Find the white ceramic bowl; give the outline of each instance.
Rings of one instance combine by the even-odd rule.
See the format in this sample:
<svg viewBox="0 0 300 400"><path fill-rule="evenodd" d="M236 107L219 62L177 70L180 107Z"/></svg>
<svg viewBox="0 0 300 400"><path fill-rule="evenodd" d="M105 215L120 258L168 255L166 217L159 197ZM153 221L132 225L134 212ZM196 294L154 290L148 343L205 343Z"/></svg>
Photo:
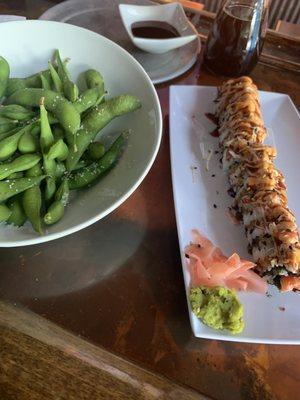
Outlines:
<svg viewBox="0 0 300 400"><path fill-rule="evenodd" d="M148 172L156 156L160 144L162 128L162 119L159 101L154 87L146 73L137 61L123 49L111 41L91 31L68 24L48 21L17 21L0 24L0 37L6 38L0 42L0 54L7 59L11 67L11 76L22 77L47 68L47 62L55 49L59 48L63 57L70 57L69 67L74 80L83 71L89 68L94 68L102 72L110 96L126 93L130 93L140 97L142 104L142 108L132 114L116 119L104 129L104 134L116 132L127 128L132 129L125 152L116 167L102 180L93 187L76 193L66 210L65 216L56 224L48 228L43 236L36 235L28 222L21 229L10 226L0 225L0 247L10 247L34 244L59 238L77 231L90 225L105 216L116 208L129 197L142 181Z"/></svg>
<svg viewBox="0 0 300 400"><path fill-rule="evenodd" d="M190 23L186 16L182 6L180 3L170 3L172 4L147 6L141 6L122 4L119 5L120 14L124 25L130 38L135 46L149 53L160 54L177 48L187 44L194 40L199 36L194 26ZM176 28L180 35L180 37L167 39L152 39L135 37L132 33L131 27L133 23L142 21L155 21L166 22Z"/></svg>

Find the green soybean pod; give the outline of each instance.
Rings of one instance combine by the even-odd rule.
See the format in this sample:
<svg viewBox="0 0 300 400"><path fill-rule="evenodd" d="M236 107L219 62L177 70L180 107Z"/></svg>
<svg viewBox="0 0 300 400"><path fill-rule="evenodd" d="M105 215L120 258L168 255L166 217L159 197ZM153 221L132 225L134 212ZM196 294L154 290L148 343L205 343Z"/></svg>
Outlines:
<svg viewBox="0 0 300 400"><path fill-rule="evenodd" d="M68 204L69 194L69 188L68 179L66 178L64 178L61 183L59 187L56 192L55 196L55 200L57 201L61 201L64 206L65 206Z"/></svg>
<svg viewBox="0 0 300 400"><path fill-rule="evenodd" d="M13 93L19 90L23 89L27 87L26 83L25 78L12 78L8 79L7 85L5 93L7 97L11 96Z"/></svg>
<svg viewBox="0 0 300 400"><path fill-rule="evenodd" d="M1 181L0 182L0 202L3 202L12 197L36 185L40 184L40 183L45 177L45 175L41 175L41 176L29 178L25 177L24 178L12 179Z"/></svg>
<svg viewBox="0 0 300 400"><path fill-rule="evenodd" d="M51 127L53 135L55 140L64 139L64 131L62 127L57 124L55 124L55 125ZM49 115L48 116L49 118Z"/></svg>
<svg viewBox="0 0 300 400"><path fill-rule="evenodd" d="M66 170L65 164L62 162L57 162L56 165L55 177L58 179L59 179L65 174Z"/></svg>
<svg viewBox="0 0 300 400"><path fill-rule="evenodd" d="M88 146L87 153L88 151L88 156L93 160L98 160L103 156L105 152L105 148L103 144L100 142L93 142Z"/></svg>
<svg viewBox="0 0 300 400"><path fill-rule="evenodd" d="M44 74L42 75L48 80L52 79L51 78L51 75L49 70L44 70L40 72L38 72L36 73L27 77L23 78L25 81L28 88L41 88L41 85L40 74Z"/></svg>
<svg viewBox="0 0 300 400"><path fill-rule="evenodd" d="M51 225L57 222L63 217L64 213L64 206L61 201L54 201L50 206L47 211L43 219L45 224L47 225Z"/></svg>
<svg viewBox="0 0 300 400"><path fill-rule="evenodd" d="M12 129L6 132L1 133L0 136L0 143L3 139L7 139L6 138L11 136L20 131L20 127L19 127Z"/></svg>
<svg viewBox="0 0 300 400"><path fill-rule="evenodd" d="M73 103L78 99L79 91L79 90L76 84L73 82L69 80L66 80L63 84L63 89L65 97Z"/></svg>
<svg viewBox="0 0 300 400"><path fill-rule="evenodd" d="M0 165L0 180L7 178L10 174L21 171L25 171L25 170L29 169L38 163L41 157L39 155L35 154L26 154L20 156L16 158L11 162Z"/></svg>
<svg viewBox="0 0 300 400"><path fill-rule="evenodd" d="M48 120L50 125L57 124L59 122L57 118L50 112L48 112Z"/></svg>
<svg viewBox="0 0 300 400"><path fill-rule="evenodd" d="M44 194L46 203L49 203L52 199L56 191L56 173L57 171L56 164L55 160L49 160L44 154L43 159L43 167L44 171L48 176L46 177L45 184Z"/></svg>
<svg viewBox="0 0 300 400"><path fill-rule="evenodd" d="M96 87L89 89L88 89L81 94L74 104L74 106L79 113L82 113L96 105L97 105L98 101L100 103L104 97L105 93L104 94L100 88L96 86Z"/></svg>
<svg viewBox="0 0 300 400"><path fill-rule="evenodd" d="M31 134L31 132L26 132L26 133L22 135L18 143L18 150L23 154L32 153L38 151L39 148L38 139L37 137Z"/></svg>
<svg viewBox="0 0 300 400"><path fill-rule="evenodd" d="M56 169L56 162L55 160L47 159L49 158L45 155L43 155L43 168L45 173L50 177L55 177Z"/></svg>
<svg viewBox="0 0 300 400"><path fill-rule="evenodd" d="M40 73L41 84L42 88L47 90L51 90L51 85L47 78L46 77L43 73Z"/></svg>
<svg viewBox="0 0 300 400"><path fill-rule="evenodd" d="M35 186L28 189L24 192L22 202L23 208L26 216L30 222L34 230L39 234L43 234L42 227L41 218L40 213L41 215L42 199L41 190L39 186Z"/></svg>
<svg viewBox="0 0 300 400"><path fill-rule="evenodd" d="M69 187L71 190L78 189L85 187L89 185L101 177L109 170L113 167L119 158L122 152L124 147L125 137L125 132L123 132L114 142L109 149L100 160L94 162L87 166L77 171L72 172L68 179L69 183Z"/></svg>
<svg viewBox="0 0 300 400"><path fill-rule="evenodd" d="M52 64L50 60L48 63L49 69L51 76L54 88L58 93L61 93L63 89L62 81L61 81L60 77Z"/></svg>
<svg viewBox="0 0 300 400"><path fill-rule="evenodd" d="M4 204L0 204L0 222L3 222L7 220L10 216L12 212L11 209Z"/></svg>
<svg viewBox="0 0 300 400"><path fill-rule="evenodd" d="M15 131L16 132L8 136L0 141L0 160L5 160L14 154L18 147L18 143L22 135L31 130L34 123L33 124L29 124L20 129Z"/></svg>
<svg viewBox="0 0 300 400"><path fill-rule="evenodd" d="M63 139L58 139L50 148L46 156L49 160L57 159L59 161L63 161L67 158L69 150L67 145L64 143Z"/></svg>
<svg viewBox="0 0 300 400"><path fill-rule="evenodd" d="M42 167L41 162L39 162L28 170L26 172L26 177L35 177L39 176L43 174L43 170Z"/></svg>
<svg viewBox="0 0 300 400"><path fill-rule="evenodd" d="M74 102L77 100L79 92L77 85L71 81L69 72L66 66L62 61L58 50L55 50L54 57L58 67L58 74L62 82L63 90L64 93L66 98L72 102Z"/></svg>
<svg viewBox="0 0 300 400"><path fill-rule="evenodd" d="M8 63L1 55L0 57L0 99L3 97L7 87L10 72L10 68Z"/></svg>
<svg viewBox="0 0 300 400"><path fill-rule="evenodd" d="M97 86L104 92L104 81L103 77L99 71L92 69L88 69L84 74L84 75L86 82L88 88L93 88Z"/></svg>
<svg viewBox="0 0 300 400"><path fill-rule="evenodd" d="M25 213L27 217L31 223L34 229L37 233L41 234L43 233L42 228L41 217L42 197L41 190L39 185L37 185L24 191L22 201L23 206ZM40 176L42 169L40 163L27 171L26 174L27 177Z"/></svg>
<svg viewBox="0 0 300 400"><path fill-rule="evenodd" d="M18 121L14 121L8 118L1 116L0 117L0 134L3 133L7 132L13 129L18 125Z"/></svg>
<svg viewBox="0 0 300 400"><path fill-rule="evenodd" d="M11 174L6 178L8 179L15 179L23 177L24 173L23 175L23 171L18 171L20 172L15 172Z"/></svg>
<svg viewBox="0 0 300 400"><path fill-rule="evenodd" d="M8 201L8 206L11 212L11 214L7 220L6 219L7 224L11 224L18 227L23 226L26 221L27 218L25 212L23 208L22 203L20 196L15 196L14 198Z"/></svg>
<svg viewBox="0 0 300 400"><path fill-rule="evenodd" d="M48 148L52 145L54 141L54 137L52 133L51 127L49 123L47 112L47 111L44 105L44 97L42 97L40 101L40 145L43 153L48 150Z"/></svg>
<svg viewBox="0 0 300 400"><path fill-rule="evenodd" d="M19 104L25 107L39 107L41 98L44 97L44 104L46 109L54 114L54 115L60 123L66 132L70 133L71 135L75 135L80 126L80 115L75 108L71 102L70 102L58 93L48 90L32 88L33 89L23 89L16 92L7 99L6 102L8 104Z"/></svg>
<svg viewBox="0 0 300 400"><path fill-rule="evenodd" d="M82 126L77 133L76 136L77 152L72 148L69 149L69 154L66 162L66 166L69 171L73 169L89 145L95 138L99 131L111 121L117 117L134 111L141 107L141 102L137 97L130 95L122 95L111 99L93 108L85 117L82 122Z"/></svg>
<svg viewBox="0 0 300 400"><path fill-rule="evenodd" d="M53 177L46 177L45 183L46 183L44 191L45 200L48 205L51 200L52 200L55 194L56 190L56 181L55 176Z"/></svg>
<svg viewBox="0 0 300 400"><path fill-rule="evenodd" d="M92 163L87 161L89 160L80 159L82 160L79 160L77 164L75 166L72 171L74 172L80 170L82 168L87 166L91 164Z"/></svg>
<svg viewBox="0 0 300 400"><path fill-rule="evenodd" d="M54 59L56 63L58 71L58 73L60 76L62 81L69 79L70 79L70 74L68 70L67 65L70 60L71 59L67 59L63 62L61 58L60 53L58 49L57 48L54 52Z"/></svg>
<svg viewBox="0 0 300 400"><path fill-rule="evenodd" d="M5 93L7 97L11 96L12 94L18 90L19 90L27 88L41 88L41 83L40 74L42 73L48 80L51 79L50 72L49 70L46 70L39 73L36 73L30 76L23 78L9 78L7 85L6 93Z"/></svg>
<svg viewBox="0 0 300 400"><path fill-rule="evenodd" d="M33 126L30 132L35 138L38 134L39 136L40 130L40 125L38 122L37 124Z"/></svg>
<svg viewBox="0 0 300 400"><path fill-rule="evenodd" d="M44 217L44 220L45 224L49 225L53 224L57 222L63 217L64 213L65 206L67 205L69 196L69 190L68 181L65 177L65 179L63 179L61 184L58 189L55 195L55 200L50 206L47 211L47 212Z"/></svg>
<svg viewBox="0 0 300 400"><path fill-rule="evenodd" d="M54 139L47 115L47 112L44 106L44 98L42 98L40 105L40 125L41 129L40 138L40 145L42 150L43 156L43 165L44 171L48 176L46 179L44 194L45 196L45 201L48 203L53 197L55 193L56 189L55 177L56 169L56 165L55 161L48 158L46 153L53 143Z"/></svg>
<svg viewBox="0 0 300 400"><path fill-rule="evenodd" d="M16 105L13 104L9 105L0 105L0 116L2 116L10 119L13 120L23 121L27 121L35 116L35 115L34 111L28 109L20 105Z"/></svg>

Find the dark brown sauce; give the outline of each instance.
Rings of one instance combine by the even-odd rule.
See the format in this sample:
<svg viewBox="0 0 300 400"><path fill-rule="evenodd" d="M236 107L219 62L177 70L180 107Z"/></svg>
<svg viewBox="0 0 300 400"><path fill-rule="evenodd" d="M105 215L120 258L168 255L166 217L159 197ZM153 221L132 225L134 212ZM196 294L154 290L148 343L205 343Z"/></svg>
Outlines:
<svg viewBox="0 0 300 400"><path fill-rule="evenodd" d="M219 130L218 132L218 128L216 128L212 131L208 133L213 137L219 137L220 135Z"/></svg>
<svg viewBox="0 0 300 400"><path fill-rule="evenodd" d="M216 125L218 125L218 120L216 116L214 114L210 113L205 113L205 116L212 122ZM219 130L218 132L218 128L215 128L213 131L209 132L210 135L214 137L219 137L220 135Z"/></svg>
<svg viewBox="0 0 300 400"><path fill-rule="evenodd" d="M166 22L162 21L139 21L131 25L131 29L132 33L135 37L153 39L167 39L179 37L180 35L176 28Z"/></svg>
<svg viewBox="0 0 300 400"><path fill-rule="evenodd" d="M210 113L205 113L205 116L212 122L216 125L218 125L218 119L214 114Z"/></svg>
<svg viewBox="0 0 300 400"><path fill-rule="evenodd" d="M262 49L264 36L265 36L267 24L266 11L259 13L252 7L245 5L241 1L241 4L233 4L220 10L215 20L208 38L204 57L205 63L209 70L221 75L230 76L239 76L247 74L251 71L257 62Z"/></svg>

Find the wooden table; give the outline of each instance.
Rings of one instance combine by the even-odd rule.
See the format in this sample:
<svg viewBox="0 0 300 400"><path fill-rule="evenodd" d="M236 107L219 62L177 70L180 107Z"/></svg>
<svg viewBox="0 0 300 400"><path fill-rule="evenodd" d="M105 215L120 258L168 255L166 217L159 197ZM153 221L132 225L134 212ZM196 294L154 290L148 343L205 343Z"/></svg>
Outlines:
<svg viewBox="0 0 300 400"><path fill-rule="evenodd" d="M0 250L0 257L0 381L0 399L203 399L200 393L219 400L260 399L300 399L300 347L246 344L196 339L192 335L188 317L178 244L172 193L169 152L168 115L168 83L157 87L164 115L164 129L161 147L154 166L138 190L121 206L106 218L84 230L62 239L36 246ZM300 107L300 77L296 67L300 57L290 49L294 44L283 37L275 40L282 53L291 60L286 69L268 57L253 70L252 76L260 89L288 93ZM0 4L0 13L22 14L34 18L57 1L13 0ZM170 83L183 84L218 85L221 80L203 69L199 61L186 75Z"/></svg>

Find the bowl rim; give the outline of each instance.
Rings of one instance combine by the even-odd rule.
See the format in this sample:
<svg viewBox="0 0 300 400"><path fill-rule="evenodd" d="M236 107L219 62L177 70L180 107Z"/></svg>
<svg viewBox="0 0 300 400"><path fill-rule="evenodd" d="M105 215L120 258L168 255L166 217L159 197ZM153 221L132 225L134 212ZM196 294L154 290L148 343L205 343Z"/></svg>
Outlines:
<svg viewBox="0 0 300 400"><path fill-rule="evenodd" d="M140 185L150 170L155 160L161 143L162 135L162 128L163 124L162 119L162 113L159 99L153 83L140 63L128 52L119 45L106 37L88 29L71 24L56 21L40 20L24 20L20 21L13 21L5 22L0 24L0 31L6 27L9 23L9 26L16 25L44 25L63 26L67 29L76 29L92 36L99 37L110 46L114 47L132 62L147 82L153 96L154 102L153 106L157 111L157 138L153 152L149 161L138 178L126 193L125 193L107 209L99 214L79 224L63 230L59 232L47 234L43 236L37 236L33 238L19 240L5 241L0 241L0 247L16 247L32 245L43 243L58 239L79 231L89 226L103 218L119 207L122 203L128 199L131 195Z"/></svg>

